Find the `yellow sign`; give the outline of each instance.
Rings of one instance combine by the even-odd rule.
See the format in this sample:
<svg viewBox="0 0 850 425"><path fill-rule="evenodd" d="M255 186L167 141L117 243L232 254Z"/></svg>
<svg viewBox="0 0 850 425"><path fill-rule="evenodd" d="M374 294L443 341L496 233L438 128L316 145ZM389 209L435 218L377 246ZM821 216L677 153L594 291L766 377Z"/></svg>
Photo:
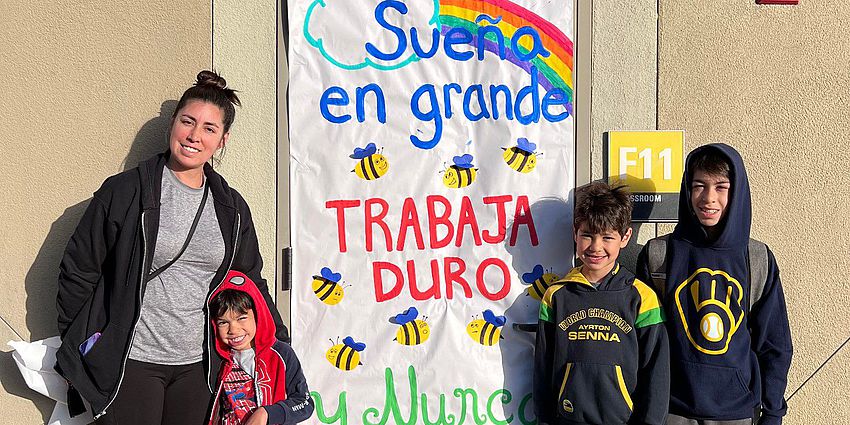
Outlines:
<svg viewBox="0 0 850 425"><path fill-rule="evenodd" d="M629 186L632 193L675 193L679 192L683 168L683 131L610 131L608 135L607 176L609 181L618 180Z"/></svg>

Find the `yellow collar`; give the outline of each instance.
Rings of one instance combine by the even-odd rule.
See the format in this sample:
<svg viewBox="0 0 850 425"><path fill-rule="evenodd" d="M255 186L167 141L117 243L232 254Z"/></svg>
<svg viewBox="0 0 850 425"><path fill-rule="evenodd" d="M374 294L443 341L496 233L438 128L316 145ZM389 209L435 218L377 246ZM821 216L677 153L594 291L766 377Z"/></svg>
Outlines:
<svg viewBox="0 0 850 425"><path fill-rule="evenodd" d="M593 287L593 285L581 272L581 266L573 268L568 274L556 282L553 283L559 283L572 282L588 286ZM615 275L619 272L620 268L620 264L616 263L615 267L610 273L611 275Z"/></svg>

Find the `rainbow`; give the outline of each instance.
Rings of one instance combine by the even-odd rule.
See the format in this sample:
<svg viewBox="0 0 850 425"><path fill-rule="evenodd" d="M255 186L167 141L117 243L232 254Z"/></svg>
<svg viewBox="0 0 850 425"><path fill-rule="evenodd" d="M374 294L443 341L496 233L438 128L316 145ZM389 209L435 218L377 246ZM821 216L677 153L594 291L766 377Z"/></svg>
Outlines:
<svg viewBox="0 0 850 425"><path fill-rule="evenodd" d="M479 16L486 15L495 19L502 18L498 23L492 24L484 20L481 24L498 26L505 38L506 59L530 74L533 66L537 68L540 85L547 91L556 88L561 88L572 102L573 95L572 75L573 71L573 43L565 34L554 25L532 12L516 4L506 0L439 0L439 20L441 27L441 33L445 36L449 29L463 27L474 35L469 45L478 46L477 34L479 25L476 21ZM552 54L545 58L539 55L529 61L520 60L511 49L511 39L518 29L526 26L535 29L539 35L544 48ZM493 33L489 32L485 37L484 48L488 51L499 54L499 47ZM519 46L529 52L533 47L528 37L523 37Z"/></svg>

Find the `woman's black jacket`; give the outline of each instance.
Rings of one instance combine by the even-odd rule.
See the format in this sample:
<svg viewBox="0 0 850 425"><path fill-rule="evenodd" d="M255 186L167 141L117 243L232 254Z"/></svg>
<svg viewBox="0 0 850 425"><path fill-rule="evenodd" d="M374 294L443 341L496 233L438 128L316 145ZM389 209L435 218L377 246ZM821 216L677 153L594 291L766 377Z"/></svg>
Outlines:
<svg viewBox="0 0 850 425"><path fill-rule="evenodd" d="M108 178L94 196L67 246L60 267L57 303L59 331L63 342L57 354L56 368L91 405L95 416L103 414L115 398L120 386L139 315L145 290L145 275L150 269L159 226L161 178L168 155L168 151L141 163L138 167ZM240 194L229 187L221 176L207 164L204 170L225 244L225 258L210 286L207 296L219 285L228 269L238 270L248 275L258 286L269 306L274 306L266 282L261 276L262 263L256 234L248 206ZM207 319L204 348L204 364L212 392L220 360L211 346L213 336ZM289 341L288 332L275 308L271 308L278 340ZM80 345L95 332L101 332L101 337L84 357L80 351Z"/></svg>

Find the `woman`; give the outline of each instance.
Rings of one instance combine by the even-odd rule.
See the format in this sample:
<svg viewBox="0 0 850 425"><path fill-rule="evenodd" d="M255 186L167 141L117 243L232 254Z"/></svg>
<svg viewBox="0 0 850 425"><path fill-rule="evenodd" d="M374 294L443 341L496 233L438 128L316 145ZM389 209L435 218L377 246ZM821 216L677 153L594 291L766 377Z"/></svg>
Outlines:
<svg viewBox="0 0 850 425"><path fill-rule="evenodd" d="M202 424L209 405L219 358L214 354L206 305L208 297L221 282L229 268L244 272L256 283L269 305L273 306L265 280L260 276L262 264L250 211L243 198L209 165L214 153L224 148L239 100L223 78L210 71L201 71L194 86L184 92L173 115L168 136L169 150L144 162L136 168L108 178L95 194L67 247L60 268L58 299L58 324L63 343L57 355L57 369L70 382L69 405L76 390L90 403L98 424ZM289 341L288 334L276 309L272 308L278 339Z"/></svg>

